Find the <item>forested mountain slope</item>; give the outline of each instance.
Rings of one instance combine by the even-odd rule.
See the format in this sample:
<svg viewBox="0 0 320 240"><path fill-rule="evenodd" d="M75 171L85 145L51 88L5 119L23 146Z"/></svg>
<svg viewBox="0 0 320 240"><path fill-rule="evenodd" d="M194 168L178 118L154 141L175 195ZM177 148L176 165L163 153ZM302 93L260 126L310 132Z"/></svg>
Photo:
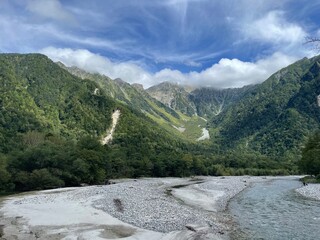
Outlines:
<svg viewBox="0 0 320 240"><path fill-rule="evenodd" d="M218 132L215 141L220 145L230 149L237 148L251 150L271 156L285 156L295 158L297 153L299 153L306 137L314 131L319 128L320 112L320 108L317 102L317 97L320 93L320 76L319 66L320 56L309 59L305 58L281 70L274 74L267 80L261 84L254 87L254 89L246 93L237 103L232 105L224 112L213 118L212 123L213 128Z"/></svg>
<svg viewBox="0 0 320 240"><path fill-rule="evenodd" d="M0 82L1 86L0 91L1 98L0 103L1 110L0 115L0 151L9 151L11 143L13 146L19 133L25 133L29 131L38 131L60 135L67 138L77 139L80 137L88 134L98 136L102 134L109 126L111 122L111 113L116 105L114 101L109 98L94 92L98 85L94 82L78 79L61 68L46 57L42 55L36 54L20 55L16 54L0 54Z"/></svg>
<svg viewBox="0 0 320 240"><path fill-rule="evenodd" d="M61 63L57 64L74 75L84 79L89 79L99 84L106 94L110 97L144 114L155 121L165 129L173 133L178 137L189 140L194 141L201 136L202 128L206 126L206 122L197 116L188 115L180 111L182 109L174 109L159 101L148 94L143 88L143 87L136 84L131 85L128 83L120 79L113 80L106 76L95 73L89 73L76 67L67 67Z"/></svg>
<svg viewBox="0 0 320 240"><path fill-rule="evenodd" d="M113 80L106 76L95 73L96 74L89 73L76 67L67 67L60 63L58 64L74 75L79 77L83 79L89 79L95 81L101 85L108 96L138 110L140 109L156 116L165 118L169 120L158 108L162 108L162 110L176 118L179 119L180 117L175 111L167 107L160 102L156 101L143 91L143 89L139 89L120 79Z"/></svg>
<svg viewBox="0 0 320 240"><path fill-rule="evenodd" d="M202 155L204 148L200 149L196 146L190 145L178 139L142 113L111 99L97 83L76 77L54 63L45 56L38 54L0 54L0 108L0 191L10 189L23 190L49 188L61 186L74 186L83 183L102 183L106 178L119 177L158 176L181 176L193 173L204 174L208 171L204 164ZM99 142L101 138L111 126L111 114L117 108L121 113L111 144L103 146ZM187 163L183 157L188 154L192 154ZM199 167L193 168L193 161L199 162Z"/></svg>

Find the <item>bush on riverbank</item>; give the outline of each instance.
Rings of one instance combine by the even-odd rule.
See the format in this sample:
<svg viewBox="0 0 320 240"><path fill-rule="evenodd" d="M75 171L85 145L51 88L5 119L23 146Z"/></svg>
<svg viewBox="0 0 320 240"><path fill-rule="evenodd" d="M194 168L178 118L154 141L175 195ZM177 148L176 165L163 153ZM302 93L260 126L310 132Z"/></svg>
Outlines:
<svg viewBox="0 0 320 240"><path fill-rule="evenodd" d="M309 138L303 150L302 151L302 157L298 163L299 166L302 172L312 175L316 176L320 174L320 131L317 131L314 135Z"/></svg>
<svg viewBox="0 0 320 240"><path fill-rule="evenodd" d="M300 181L307 184L310 183L320 183L320 174L316 176L306 176L300 179Z"/></svg>

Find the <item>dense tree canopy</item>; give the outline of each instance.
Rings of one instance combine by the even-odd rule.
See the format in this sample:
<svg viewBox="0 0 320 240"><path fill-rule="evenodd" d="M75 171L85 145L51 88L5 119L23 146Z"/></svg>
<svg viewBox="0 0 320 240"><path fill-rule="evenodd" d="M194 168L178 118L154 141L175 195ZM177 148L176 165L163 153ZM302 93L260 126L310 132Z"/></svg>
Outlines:
<svg viewBox="0 0 320 240"><path fill-rule="evenodd" d="M302 157L300 161L299 162L299 166L303 172L316 176L320 174L320 131L319 131L309 138L302 152Z"/></svg>

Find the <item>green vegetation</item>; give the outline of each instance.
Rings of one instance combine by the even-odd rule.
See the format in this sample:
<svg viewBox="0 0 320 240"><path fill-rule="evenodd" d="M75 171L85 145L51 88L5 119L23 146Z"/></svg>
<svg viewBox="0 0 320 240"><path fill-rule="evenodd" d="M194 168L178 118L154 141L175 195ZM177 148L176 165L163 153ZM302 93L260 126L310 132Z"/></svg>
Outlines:
<svg viewBox="0 0 320 240"><path fill-rule="evenodd" d="M320 57L309 59L305 58L274 74L267 80L261 84L255 86L244 94L238 102L229 106L225 111L213 118L211 124L212 128L216 129L217 136L213 139L214 143L224 147L225 150L232 149L244 150L252 152L257 152L263 155L273 158L284 158L290 161L296 161L301 154L301 148L307 136L320 126L320 108L317 104L317 97L320 93L319 61Z"/></svg>
<svg viewBox="0 0 320 240"><path fill-rule="evenodd" d="M313 176L309 176L311 175L307 176L306 176L300 179L301 182L305 184L313 183L314 184L320 183L320 179L319 174L317 177Z"/></svg>
<svg viewBox="0 0 320 240"><path fill-rule="evenodd" d="M89 79L97 83L107 96L111 97L115 100L139 112L143 113L161 126L161 127L170 132L175 132L175 135L181 139L195 142L196 139L201 136L202 130L198 126L197 122L204 122L201 118L194 116L191 117L186 114L191 115L195 113L193 108L192 110L190 106L183 105L186 104L187 99L183 99L184 103L177 103L177 106L181 106L184 108L181 109L188 109L187 113L183 113L170 108L164 104L152 97L145 91L143 90L142 86L136 85L131 85L119 79L113 80L103 75L97 74L92 74L75 67L67 67L60 63L59 65L74 75L84 79ZM169 83L163 83L165 91L170 91L170 88L174 88L175 92L182 98L182 96L187 96L187 93L177 86ZM184 126L185 131L181 133L172 126L179 127Z"/></svg>
<svg viewBox="0 0 320 240"><path fill-rule="evenodd" d="M184 118L185 120L183 127L184 126L186 130L183 133L184 137L185 135L187 139L197 139L202 136L202 128L206 128L207 126L206 121L203 119L196 116L191 116L193 117Z"/></svg>
<svg viewBox="0 0 320 240"><path fill-rule="evenodd" d="M94 91L98 86L96 83L85 80L80 80L62 69L46 57L38 54L21 55L13 54L2 54L0 57L0 82L1 86L0 93L1 97L0 104L0 152L6 153L19 147L17 144L21 133L25 133L33 130L62 136L68 139L77 139L88 134L99 136L107 129L111 122L111 113L116 105L114 101L102 95L95 95Z"/></svg>
<svg viewBox="0 0 320 240"><path fill-rule="evenodd" d="M314 99L316 92L320 92L316 67L310 67L317 60L304 60L298 64L299 68L292 67L279 77L275 76L259 87L252 87L250 91L244 91L239 103L229 104L227 109L207 123L196 116L191 117L174 111L148 96L144 92L118 80L116 84L106 77L95 75L97 79L93 81L93 76L82 73L77 77L66 71L43 55L35 54L0 54L0 149L0 192L22 191L88 184L103 184L106 179L125 177L154 177L204 175L265 175L298 174L296 154L305 137L319 124L319 109L314 106ZM121 113L112 143L104 146L100 145L100 137L110 128L112 111L119 109ZM202 144L192 143L186 139L199 137L201 130L198 126L204 127L208 123L211 127L210 132L213 140ZM183 125L188 129L182 134L170 127ZM304 156L316 156L311 150ZM112 98L112 94L118 94L117 101ZM281 91L279 83L287 89ZM309 171L302 166L310 166L301 164L303 171ZM306 98L302 97L307 94L311 94Z"/></svg>
<svg viewBox="0 0 320 240"><path fill-rule="evenodd" d="M302 151L302 157L300 161L299 162L299 166L302 171L308 174L314 175L319 182L320 178L320 131L319 131L309 138L305 146Z"/></svg>

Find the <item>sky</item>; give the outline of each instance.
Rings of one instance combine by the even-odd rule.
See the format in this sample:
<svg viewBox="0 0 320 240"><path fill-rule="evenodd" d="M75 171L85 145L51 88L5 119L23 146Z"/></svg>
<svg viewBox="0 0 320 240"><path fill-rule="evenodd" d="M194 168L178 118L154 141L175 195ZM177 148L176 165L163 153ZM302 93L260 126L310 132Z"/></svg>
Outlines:
<svg viewBox="0 0 320 240"><path fill-rule="evenodd" d="M60 61L68 66L76 66L88 71L101 73L114 79L120 78L130 83L140 83L146 88L167 81L189 86L202 87L228 88L260 83L267 79L271 74L304 57L311 57L320 53L311 45L305 44L307 36L320 37L320 0L164 0L0 0L0 53L31 53L35 52L45 54L54 61Z"/></svg>

